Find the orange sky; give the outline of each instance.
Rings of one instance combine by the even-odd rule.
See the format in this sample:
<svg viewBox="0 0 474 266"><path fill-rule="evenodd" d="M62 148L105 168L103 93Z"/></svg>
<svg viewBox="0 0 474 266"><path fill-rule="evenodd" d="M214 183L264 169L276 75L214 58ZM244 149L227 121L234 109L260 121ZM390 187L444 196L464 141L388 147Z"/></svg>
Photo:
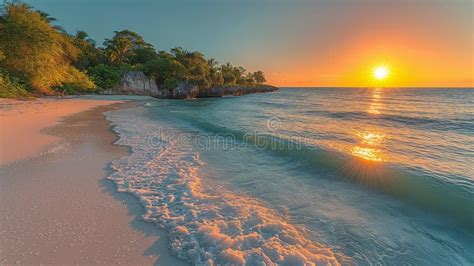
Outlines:
<svg viewBox="0 0 474 266"><path fill-rule="evenodd" d="M96 0L86 4L82 1L26 0L32 5L51 14L58 19L58 23L72 33L78 30L85 30L99 45L106 38L110 38L112 31L127 28L139 33L159 50L168 50L173 47L181 46L189 50L198 50L222 63L230 62L244 67L250 71L263 70L267 77L268 83L280 86L381 86L474 87L473 76L474 49L473 0L241 0L237 1L195 0L152 1L146 0L124 1ZM374 67L382 62L391 68L391 76L382 84L374 83L371 74Z"/></svg>
<svg viewBox="0 0 474 266"><path fill-rule="evenodd" d="M296 63L277 62L266 71L269 83L281 86L374 86L400 87L404 86L431 87L451 86L456 87L474 87L473 19L472 1L425 1L417 3L402 0L398 3L384 4L351 5L346 3L326 8L329 13L336 14L338 18L330 17L324 18L328 26L325 30L307 28L304 39L310 46L301 48L295 57L299 59ZM375 81L372 76L373 69L380 64L386 65L390 70L390 77L382 82ZM325 40L326 45L314 45L318 47L311 51L311 43L320 43L321 38ZM307 21L324 21L315 17Z"/></svg>

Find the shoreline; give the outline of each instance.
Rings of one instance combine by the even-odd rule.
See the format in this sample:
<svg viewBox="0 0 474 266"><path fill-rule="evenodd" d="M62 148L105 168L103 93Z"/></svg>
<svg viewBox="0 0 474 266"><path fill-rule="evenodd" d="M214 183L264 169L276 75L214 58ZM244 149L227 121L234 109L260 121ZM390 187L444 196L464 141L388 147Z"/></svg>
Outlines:
<svg viewBox="0 0 474 266"><path fill-rule="evenodd" d="M37 155L46 150L48 146L53 145L59 138L55 136L41 132L43 129L57 125L64 119L69 116L95 107L119 103L124 101L103 98L87 99L80 97L70 97L64 98L52 97L24 101L8 99L0 99L0 125L4 125L0 131L0 147L2 147L0 154L0 166L6 165L18 161L26 159L32 156Z"/></svg>
<svg viewBox="0 0 474 266"><path fill-rule="evenodd" d="M128 154L127 148L114 144L118 137L105 117L104 112L116 109L136 106L140 103L132 99L128 102L114 101L82 105L83 109L65 116L55 117L58 122L41 129L38 134L52 137L52 141L36 149L33 153L23 154L21 158L0 166L0 211L3 215L0 219L0 264L22 263L71 264L142 264L185 265L186 263L171 255L166 234L153 224L142 220L143 208L133 195L118 192L114 182L105 178L110 174L112 161ZM70 101L54 100L56 108L68 108ZM85 102L98 100L81 98L77 101ZM100 97L100 101L108 97Z"/></svg>

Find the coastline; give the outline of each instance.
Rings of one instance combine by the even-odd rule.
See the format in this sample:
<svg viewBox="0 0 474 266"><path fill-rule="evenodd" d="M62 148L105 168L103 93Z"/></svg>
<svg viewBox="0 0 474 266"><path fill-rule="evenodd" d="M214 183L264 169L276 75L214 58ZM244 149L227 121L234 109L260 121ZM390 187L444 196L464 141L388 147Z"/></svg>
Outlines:
<svg viewBox="0 0 474 266"><path fill-rule="evenodd" d="M117 192L115 184L106 178L110 172L110 162L127 154L128 150L124 147L112 144L117 138L103 113L110 110L135 106L141 102L133 101L127 102L127 96L120 100L113 100L109 97L95 97L91 99L87 98L61 99L43 99L38 102L19 103L12 101L12 105L6 111L2 105L2 124L12 116L22 116L24 121L29 121L34 125L20 124L21 128L35 128L34 134L15 136L11 133L2 133L2 151L7 154L16 145L3 143L22 141L41 139L40 144L18 152L16 157L0 166L0 211L2 215L0 219L0 264L22 263L70 264L142 264L185 265L185 263L171 255L166 235L152 224L142 221L143 208L132 195ZM37 108L43 108L49 106L46 112L36 112ZM29 105L28 109L17 107L25 104ZM43 116L44 120L32 119ZM8 134L16 140L7 139Z"/></svg>
<svg viewBox="0 0 474 266"><path fill-rule="evenodd" d="M59 137L48 134L42 134L41 130L58 124L65 117L96 107L121 102L121 101L106 99L105 98L87 99L77 97L59 98L54 96L49 98L40 98L33 100L24 101L8 99L0 99L0 125L4 125L0 131L0 166L8 164L16 161L23 160L40 153L45 150L48 146L59 140Z"/></svg>

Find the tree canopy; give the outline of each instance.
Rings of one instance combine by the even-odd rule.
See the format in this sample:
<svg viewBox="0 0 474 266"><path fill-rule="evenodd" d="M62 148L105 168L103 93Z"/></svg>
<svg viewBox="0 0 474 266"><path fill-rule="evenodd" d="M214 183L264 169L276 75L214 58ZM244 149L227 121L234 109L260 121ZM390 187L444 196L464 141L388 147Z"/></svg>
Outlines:
<svg viewBox="0 0 474 266"><path fill-rule="evenodd" d="M95 41L90 38L86 32L78 31L74 34L68 34L62 27L51 24L56 22L55 18L44 12L36 10L23 3L12 3L4 5L0 20L0 71L3 84L10 84L9 86L43 94L52 94L56 91L69 92L80 90L107 89L116 86L125 72L132 70L143 71L146 75L155 79L158 86L170 90L180 82L188 82L204 89L214 86L242 85L251 86L256 86L265 82L264 72L260 71L247 73L243 67L234 66L229 63L219 65L216 60L207 58L200 52L187 50L181 47L172 48L169 52L165 51L158 51L139 34L129 30L115 31L111 38L105 39L102 47L98 47Z"/></svg>
<svg viewBox="0 0 474 266"><path fill-rule="evenodd" d="M153 57L156 53L152 45L144 41L144 38L138 34L132 31L128 30L124 30L120 31L115 31L113 37L104 41L104 45L107 57L110 63L114 64L129 63L144 63L148 59L155 59L151 57Z"/></svg>
<svg viewBox="0 0 474 266"><path fill-rule="evenodd" d="M94 84L87 76L71 64L78 58L80 51L76 46L71 38L52 26L49 19L43 14L33 10L25 4L7 4L6 11L0 22L0 50L4 51L5 55L0 62L0 67L30 83L33 88L42 93L49 94L53 93L52 88L64 84L76 84L84 88L95 88Z"/></svg>

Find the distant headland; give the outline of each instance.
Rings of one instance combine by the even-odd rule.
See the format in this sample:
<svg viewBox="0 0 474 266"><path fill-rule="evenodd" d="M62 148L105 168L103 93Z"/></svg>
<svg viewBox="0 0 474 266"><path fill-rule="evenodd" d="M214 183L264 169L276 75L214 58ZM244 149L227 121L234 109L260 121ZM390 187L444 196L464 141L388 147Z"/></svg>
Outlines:
<svg viewBox="0 0 474 266"><path fill-rule="evenodd" d="M263 71L248 72L242 67L228 63L220 65L213 59L208 59L201 52L185 50L179 46L168 51L157 51L153 45L147 42L138 33L128 30L115 31L111 38L104 41L102 47L97 46L95 41L89 38L86 32L78 31L74 34L69 34L62 27L51 24L57 20L44 12L36 10L24 3L8 3L1 8L0 39L0 98L26 98L47 95L58 95L91 93L108 94L129 94L148 95L159 98L185 98L218 97L228 95L236 96L251 93L275 91L276 87L265 85L266 80Z"/></svg>

